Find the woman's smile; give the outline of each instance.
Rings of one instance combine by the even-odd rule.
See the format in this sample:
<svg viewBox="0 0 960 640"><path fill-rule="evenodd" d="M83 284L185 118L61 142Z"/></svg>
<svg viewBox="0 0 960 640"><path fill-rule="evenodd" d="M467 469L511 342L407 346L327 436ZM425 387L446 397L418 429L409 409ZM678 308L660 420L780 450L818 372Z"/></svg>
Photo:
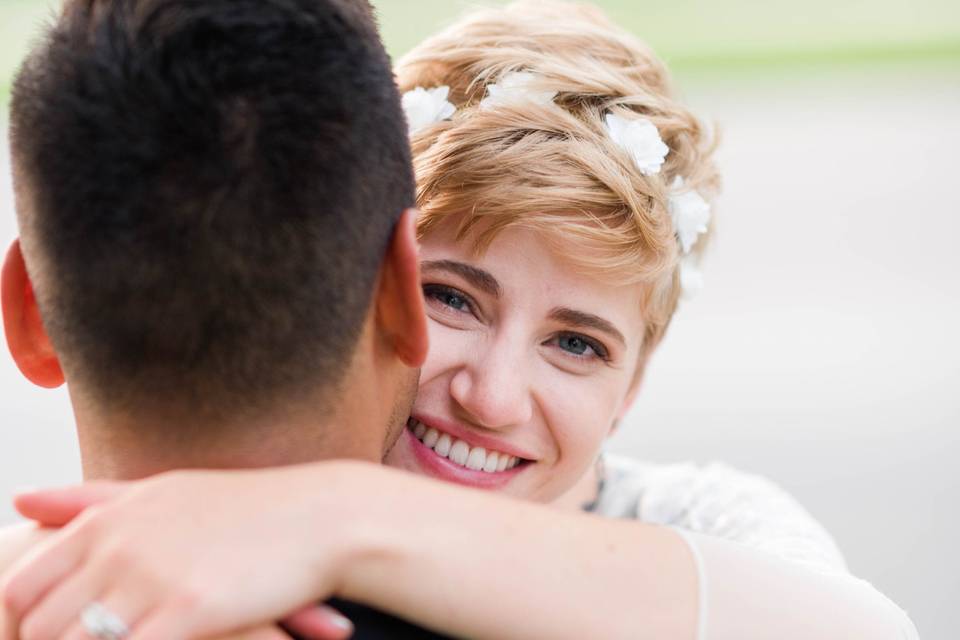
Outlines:
<svg viewBox="0 0 960 640"><path fill-rule="evenodd" d="M406 443L418 461L421 469L429 475L446 480L483 488L494 489L500 488L526 469L533 461L510 453L507 449L513 449L509 445L496 443L493 439L475 434L467 435L466 429L438 419L422 418L424 422L411 416L404 436ZM481 439L486 446L476 443Z"/></svg>

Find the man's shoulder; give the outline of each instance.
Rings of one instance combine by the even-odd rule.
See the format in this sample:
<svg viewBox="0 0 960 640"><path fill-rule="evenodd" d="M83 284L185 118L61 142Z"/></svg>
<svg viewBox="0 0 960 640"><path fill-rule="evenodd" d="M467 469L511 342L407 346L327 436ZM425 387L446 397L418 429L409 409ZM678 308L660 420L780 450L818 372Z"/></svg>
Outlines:
<svg viewBox="0 0 960 640"><path fill-rule="evenodd" d="M0 575L9 568L20 558L38 544L51 535L53 531L49 529L42 529L31 523L24 523L0 528Z"/></svg>

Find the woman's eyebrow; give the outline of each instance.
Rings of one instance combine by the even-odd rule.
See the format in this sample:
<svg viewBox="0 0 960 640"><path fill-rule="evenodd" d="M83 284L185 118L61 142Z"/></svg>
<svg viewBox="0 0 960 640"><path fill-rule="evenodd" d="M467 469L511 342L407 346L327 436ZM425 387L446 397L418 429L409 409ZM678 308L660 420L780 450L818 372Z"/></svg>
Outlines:
<svg viewBox="0 0 960 640"><path fill-rule="evenodd" d="M555 321L572 326L584 328L592 328L607 334L618 341L626 348L626 341L622 333L610 322L596 315L568 308L562 307L553 309L549 314L549 318Z"/></svg>
<svg viewBox="0 0 960 640"><path fill-rule="evenodd" d="M484 270L465 263L449 260L437 260L435 261L426 261L421 264L421 271L446 271L458 275L477 288L495 297L501 297L501 288L495 277L488 272Z"/></svg>

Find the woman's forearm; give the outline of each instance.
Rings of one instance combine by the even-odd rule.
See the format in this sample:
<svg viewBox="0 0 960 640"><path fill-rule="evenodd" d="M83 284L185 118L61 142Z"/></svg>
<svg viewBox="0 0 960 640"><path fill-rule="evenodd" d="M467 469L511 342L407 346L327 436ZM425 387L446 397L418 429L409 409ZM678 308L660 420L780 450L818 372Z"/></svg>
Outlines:
<svg viewBox="0 0 960 640"><path fill-rule="evenodd" d="M648 638L660 640L758 640L772 637L811 640L913 640L919 636L905 612L867 583L839 570L831 573L716 537L676 532L669 528L628 520L615 520L542 506L377 469L373 475L391 474L370 484L378 487L364 508L357 508L354 532L365 548L346 569L339 594L448 633L470 638Z"/></svg>
<svg viewBox="0 0 960 640"><path fill-rule="evenodd" d="M368 547L348 569L339 595L383 609L444 632L472 638L646 638L692 640L696 633L698 602L697 572L693 557L681 536L666 528L573 513L389 472L396 476L381 484L372 508L358 510L354 537Z"/></svg>

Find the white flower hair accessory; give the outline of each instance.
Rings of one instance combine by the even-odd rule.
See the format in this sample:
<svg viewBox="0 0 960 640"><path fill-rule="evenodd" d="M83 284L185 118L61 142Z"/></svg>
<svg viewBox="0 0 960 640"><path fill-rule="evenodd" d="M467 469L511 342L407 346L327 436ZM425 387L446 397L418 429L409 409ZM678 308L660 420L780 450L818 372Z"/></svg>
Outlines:
<svg viewBox="0 0 960 640"><path fill-rule="evenodd" d="M449 118L456 112L455 106L447 100L449 93L449 86L441 86L431 89L425 89L421 87L405 92L402 98L402 106L406 115L410 136L424 128Z"/></svg>
<svg viewBox="0 0 960 640"><path fill-rule="evenodd" d="M552 104L558 92L554 91L546 91L534 89L531 85L537 83L535 74L528 72L510 72L501 77L498 82L487 87L487 95L480 103L481 108L488 108L500 105L522 102L528 102L545 105Z"/></svg>
<svg viewBox="0 0 960 640"><path fill-rule="evenodd" d="M645 118L627 119L609 112L605 117L606 125L611 139L630 154L639 171L646 176L658 174L670 148L663 142L655 125Z"/></svg>
<svg viewBox="0 0 960 640"><path fill-rule="evenodd" d="M709 203L695 190L686 188L685 183L682 177L676 175L670 187L669 210L675 231L683 253L688 254L700 235L707 232L711 214Z"/></svg>
<svg viewBox="0 0 960 640"><path fill-rule="evenodd" d="M684 297L690 297L703 288L703 276L695 259L688 255L702 233L706 233L711 216L710 204L695 190L687 188L682 176L676 176L669 187L668 208L674 230L683 255L679 265L681 287ZM646 118L625 118L608 112L605 116L605 124L611 139L628 153L642 175L647 176L659 174L670 149L663 141L656 126ZM418 87L403 94L402 102L411 135L426 127L449 118L456 112L456 107L448 101L450 87L445 85L429 89ZM506 104L529 103L551 105L559 92L535 89L536 75L529 72L512 72L503 75L498 82L487 86L487 96L479 103L482 109Z"/></svg>

